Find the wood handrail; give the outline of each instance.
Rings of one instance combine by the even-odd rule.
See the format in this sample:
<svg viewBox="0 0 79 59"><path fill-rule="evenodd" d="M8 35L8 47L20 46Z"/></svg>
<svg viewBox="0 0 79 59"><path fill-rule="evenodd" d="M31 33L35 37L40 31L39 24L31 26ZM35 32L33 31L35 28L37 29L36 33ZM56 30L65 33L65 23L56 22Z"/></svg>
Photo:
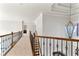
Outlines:
<svg viewBox="0 0 79 59"><path fill-rule="evenodd" d="M0 36L1 37L7 36L12 34L10 32L9 34L5 34Z"/></svg>
<svg viewBox="0 0 79 59"><path fill-rule="evenodd" d="M11 35L11 44L9 46L12 46L3 54L3 56L6 56L7 53L10 51L15 45L17 43L22 36L22 33L21 33L22 31L14 32L15 33L12 32L8 34L2 35L0 37L5 37ZM17 34L16 36L19 35L19 38L18 37L16 41L13 41L13 39L14 37L13 37L14 34ZM21 33L21 35L16 33ZM3 41L0 41L3 42ZM2 40L2 39L1 39ZM5 40L6 40L6 39ZM2 51L1 51L2 52Z"/></svg>
<svg viewBox="0 0 79 59"><path fill-rule="evenodd" d="M52 39L61 40L68 41L79 42L79 39L74 39L70 38L72 39L66 38L56 37L44 36L34 36L36 37L43 38L47 38Z"/></svg>
<svg viewBox="0 0 79 59"><path fill-rule="evenodd" d="M8 34L1 35L0 37L2 37L14 34L22 31L17 31L19 32L12 32Z"/></svg>

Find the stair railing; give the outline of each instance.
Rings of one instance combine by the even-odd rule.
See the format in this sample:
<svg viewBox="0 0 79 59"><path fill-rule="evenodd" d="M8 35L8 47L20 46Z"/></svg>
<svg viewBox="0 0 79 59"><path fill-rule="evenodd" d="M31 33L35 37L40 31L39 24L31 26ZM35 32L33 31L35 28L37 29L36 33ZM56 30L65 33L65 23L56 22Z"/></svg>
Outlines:
<svg viewBox="0 0 79 59"><path fill-rule="evenodd" d="M30 35L30 40L32 52L32 53L34 57L34 49L33 45L34 41L34 38L31 32L32 31L28 32L30 33L29 37Z"/></svg>
<svg viewBox="0 0 79 59"><path fill-rule="evenodd" d="M1 49L1 53L0 54L3 56L5 56L13 47L18 41L22 36L22 31L20 31L13 33L13 32L8 34L2 35L0 37L0 41L1 39L0 43Z"/></svg>
<svg viewBox="0 0 79 59"><path fill-rule="evenodd" d="M73 39L65 38L57 37L43 36L39 36L35 35L35 39L36 41L38 37L38 41L40 41L41 55L44 56L79 56L79 39Z"/></svg>
<svg viewBox="0 0 79 59"><path fill-rule="evenodd" d="M32 51L33 56L41 56L41 52L39 39L40 38L36 38L35 40L35 35L37 35L37 33L33 33L33 35L30 30L30 39Z"/></svg>

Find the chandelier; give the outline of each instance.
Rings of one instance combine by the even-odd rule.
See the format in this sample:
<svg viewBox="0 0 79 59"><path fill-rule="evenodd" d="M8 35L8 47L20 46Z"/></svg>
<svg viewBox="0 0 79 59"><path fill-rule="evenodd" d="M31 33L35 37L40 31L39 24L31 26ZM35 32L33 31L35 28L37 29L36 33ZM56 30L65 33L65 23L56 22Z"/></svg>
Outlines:
<svg viewBox="0 0 79 59"><path fill-rule="evenodd" d="M66 28L69 39L70 37L71 39L73 35L74 27L73 23L71 21L71 3L70 6L70 10L69 21L66 25Z"/></svg>

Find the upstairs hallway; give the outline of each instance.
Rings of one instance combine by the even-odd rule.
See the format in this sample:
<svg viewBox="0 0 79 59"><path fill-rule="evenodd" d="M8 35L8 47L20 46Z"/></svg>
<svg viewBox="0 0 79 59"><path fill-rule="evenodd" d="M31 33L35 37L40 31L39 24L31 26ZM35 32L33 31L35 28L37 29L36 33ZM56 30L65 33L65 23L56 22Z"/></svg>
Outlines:
<svg viewBox="0 0 79 59"><path fill-rule="evenodd" d="M10 50L6 56L32 56L32 52L31 48L30 41L28 34L23 34L22 38L18 41L14 47Z"/></svg>

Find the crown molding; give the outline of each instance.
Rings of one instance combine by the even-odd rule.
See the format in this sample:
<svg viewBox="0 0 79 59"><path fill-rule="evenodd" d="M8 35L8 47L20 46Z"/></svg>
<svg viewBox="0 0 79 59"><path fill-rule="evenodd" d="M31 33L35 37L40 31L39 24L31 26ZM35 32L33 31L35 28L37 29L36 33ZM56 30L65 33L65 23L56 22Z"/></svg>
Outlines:
<svg viewBox="0 0 79 59"><path fill-rule="evenodd" d="M49 11L51 12L42 12L43 15L48 15L60 17L66 17L70 16L66 13L57 12L53 12Z"/></svg>

